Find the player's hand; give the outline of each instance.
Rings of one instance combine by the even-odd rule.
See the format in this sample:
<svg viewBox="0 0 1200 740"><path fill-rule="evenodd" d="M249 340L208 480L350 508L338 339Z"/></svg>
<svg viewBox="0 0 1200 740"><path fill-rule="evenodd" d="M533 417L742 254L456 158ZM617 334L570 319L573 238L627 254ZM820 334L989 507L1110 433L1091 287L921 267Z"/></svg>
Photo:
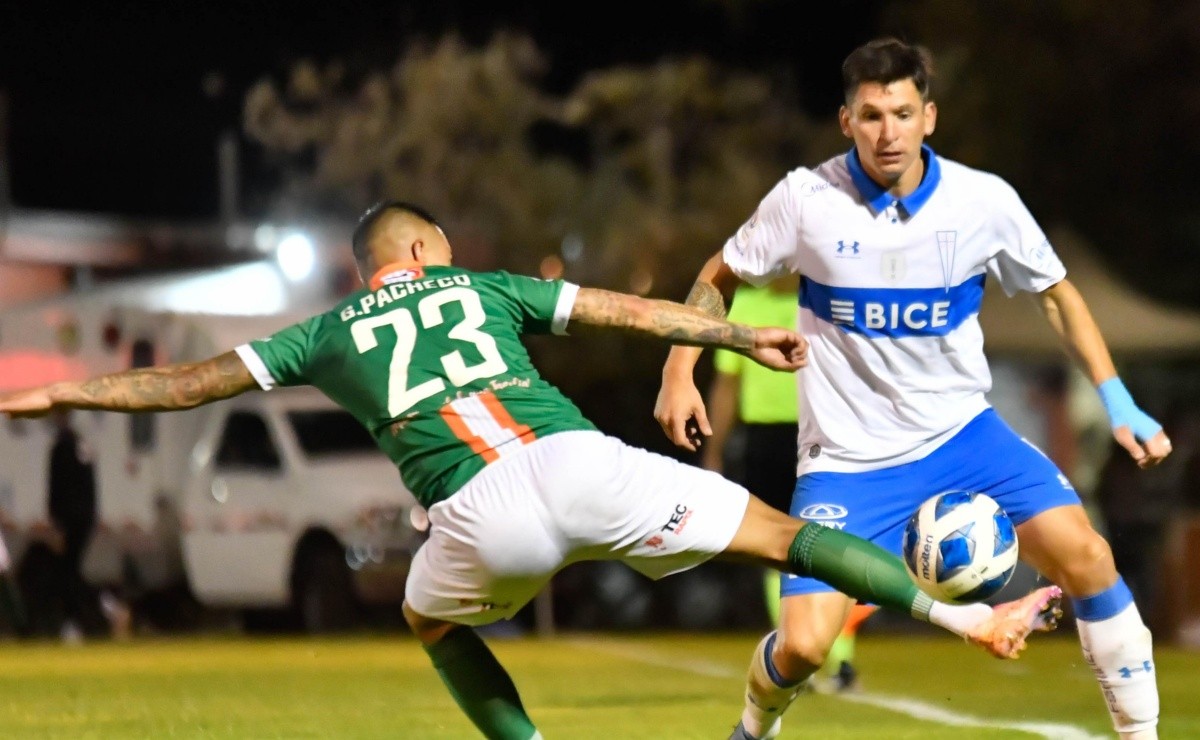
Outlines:
<svg viewBox="0 0 1200 740"><path fill-rule="evenodd" d="M1138 407L1119 378L1114 377L1100 384L1097 389L1109 418L1114 438L1130 455L1140 468L1148 468L1157 465L1169 455L1172 449L1170 440L1166 435L1161 424Z"/></svg>
<svg viewBox="0 0 1200 740"><path fill-rule="evenodd" d="M1172 452L1172 445L1164 430L1160 427L1156 434L1142 442L1127 424L1115 428L1112 435L1120 445L1125 448L1141 469L1150 468L1162 462Z"/></svg>
<svg viewBox="0 0 1200 740"><path fill-rule="evenodd" d="M12 418L33 418L43 416L49 413L54 407L47 387L38 388L0 395L0 412Z"/></svg>
<svg viewBox="0 0 1200 740"><path fill-rule="evenodd" d="M654 416L669 439L678 446L694 452L701 446L703 438L712 434L702 396L690 376L665 376L655 405Z"/></svg>
<svg viewBox="0 0 1200 740"><path fill-rule="evenodd" d="M755 330L755 348L746 352L747 356L764 366L775 370L786 371L795 371L807 365L808 342L804 337L796 332L776 327L762 327Z"/></svg>

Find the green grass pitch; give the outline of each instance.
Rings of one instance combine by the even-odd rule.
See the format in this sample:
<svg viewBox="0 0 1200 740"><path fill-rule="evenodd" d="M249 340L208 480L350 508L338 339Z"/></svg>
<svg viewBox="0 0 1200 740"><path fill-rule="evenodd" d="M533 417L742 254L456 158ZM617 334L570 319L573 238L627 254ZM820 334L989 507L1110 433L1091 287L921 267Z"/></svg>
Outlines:
<svg viewBox="0 0 1200 740"><path fill-rule="evenodd" d="M436 678L419 646L405 634L341 638L286 639L228 638L140 639L127 643L94 642L73 648L51 643L0 643L0 738L409 738L428 740L477 737ZM946 740L1043 737L1070 740L1113 737L1098 690L1070 633L1038 637L1020 661L997 661L949 636L862 634L857 655L863 683L861 692L849 696L805 695L787 716L783 737ZM488 640L515 678L530 713L547 739L632 738L725 739L740 713L743 666L759 635L670 633L649 635L595 634ZM1157 650L1164 738L1200 738L1200 653L1162 647Z"/></svg>

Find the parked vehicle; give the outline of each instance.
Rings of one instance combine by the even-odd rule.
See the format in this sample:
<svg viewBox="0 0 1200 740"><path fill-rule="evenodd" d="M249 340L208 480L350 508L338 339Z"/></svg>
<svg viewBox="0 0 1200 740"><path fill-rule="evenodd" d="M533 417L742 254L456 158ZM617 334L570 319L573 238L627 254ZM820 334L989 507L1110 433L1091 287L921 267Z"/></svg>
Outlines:
<svg viewBox="0 0 1200 740"><path fill-rule="evenodd" d="M358 421L315 389L301 388L249 394L188 411L137 415L88 411L73 411L70 420L92 462L96 484L97 527L84 559L85 579L94 587L128 594L165 593L177 587L204 606L240 610L252 625L287 614L294 624L313 632L353 626L364 604L400 604L408 565L422 535L412 525L423 513L391 464ZM143 298L182 278L166 278L72 294L8 309L0 317L0 388L14 388L156 364L203 359L274 331L311 312L280 312L257 316L225 315L154 308ZM23 584L51 578L57 535L47 515L48 457L54 429L47 420L0 420L0 524ZM31 594L26 606L36 622L38 609L52 608Z"/></svg>

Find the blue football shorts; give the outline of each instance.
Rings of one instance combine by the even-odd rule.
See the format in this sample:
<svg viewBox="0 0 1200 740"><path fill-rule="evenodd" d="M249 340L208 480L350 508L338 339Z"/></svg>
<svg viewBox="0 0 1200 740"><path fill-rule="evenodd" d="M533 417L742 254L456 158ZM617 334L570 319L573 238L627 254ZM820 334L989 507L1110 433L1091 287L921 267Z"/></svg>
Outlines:
<svg viewBox="0 0 1200 740"><path fill-rule="evenodd" d="M817 472L804 475L797 480L790 510L792 516L855 534L899 556L904 525L926 499L944 491L961 490L984 493L996 500L1016 526L1051 508L1082 503L1064 474L1039 449L1016 434L992 408L981 412L951 439L923 459L889 468L859 473ZM781 596L834 591L831 586L812 578L784 574L780 582Z"/></svg>

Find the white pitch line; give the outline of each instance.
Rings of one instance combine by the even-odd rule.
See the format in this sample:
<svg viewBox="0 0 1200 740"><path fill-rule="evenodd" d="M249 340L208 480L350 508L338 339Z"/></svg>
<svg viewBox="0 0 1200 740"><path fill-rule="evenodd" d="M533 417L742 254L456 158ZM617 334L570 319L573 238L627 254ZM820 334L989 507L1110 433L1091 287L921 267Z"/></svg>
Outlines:
<svg viewBox="0 0 1200 740"><path fill-rule="evenodd" d="M965 727L1012 730L1031 734L1051 740L1107 740L1107 736L1095 735L1078 726L1049 722L1012 722L991 720L949 710L917 700L871 693L825 694L838 700L867 705L901 714L920 720L956 727ZM574 639L567 642L577 647L618 657L652 666L669 668L713 678L739 678L744 672L715 661L676 658L659 652L624 643L609 641L597 641Z"/></svg>
<svg viewBox="0 0 1200 740"><path fill-rule="evenodd" d="M603 653L653 666L671 668L708 677L721 678L734 678L743 674L733 670L726 664L714 661L691 659L681 659L642 649L632 645L605 641L594 641L576 639L568 641L577 647Z"/></svg>
<svg viewBox="0 0 1200 740"><path fill-rule="evenodd" d="M1018 722L996 721L950 711L918 700L868 693L831 694L835 698L855 703L868 705L907 715L919 719L956 727L970 727L996 729L1008 729L1025 732L1052 740L1106 740L1105 736L1094 735L1081 728L1071 725L1048 722Z"/></svg>

